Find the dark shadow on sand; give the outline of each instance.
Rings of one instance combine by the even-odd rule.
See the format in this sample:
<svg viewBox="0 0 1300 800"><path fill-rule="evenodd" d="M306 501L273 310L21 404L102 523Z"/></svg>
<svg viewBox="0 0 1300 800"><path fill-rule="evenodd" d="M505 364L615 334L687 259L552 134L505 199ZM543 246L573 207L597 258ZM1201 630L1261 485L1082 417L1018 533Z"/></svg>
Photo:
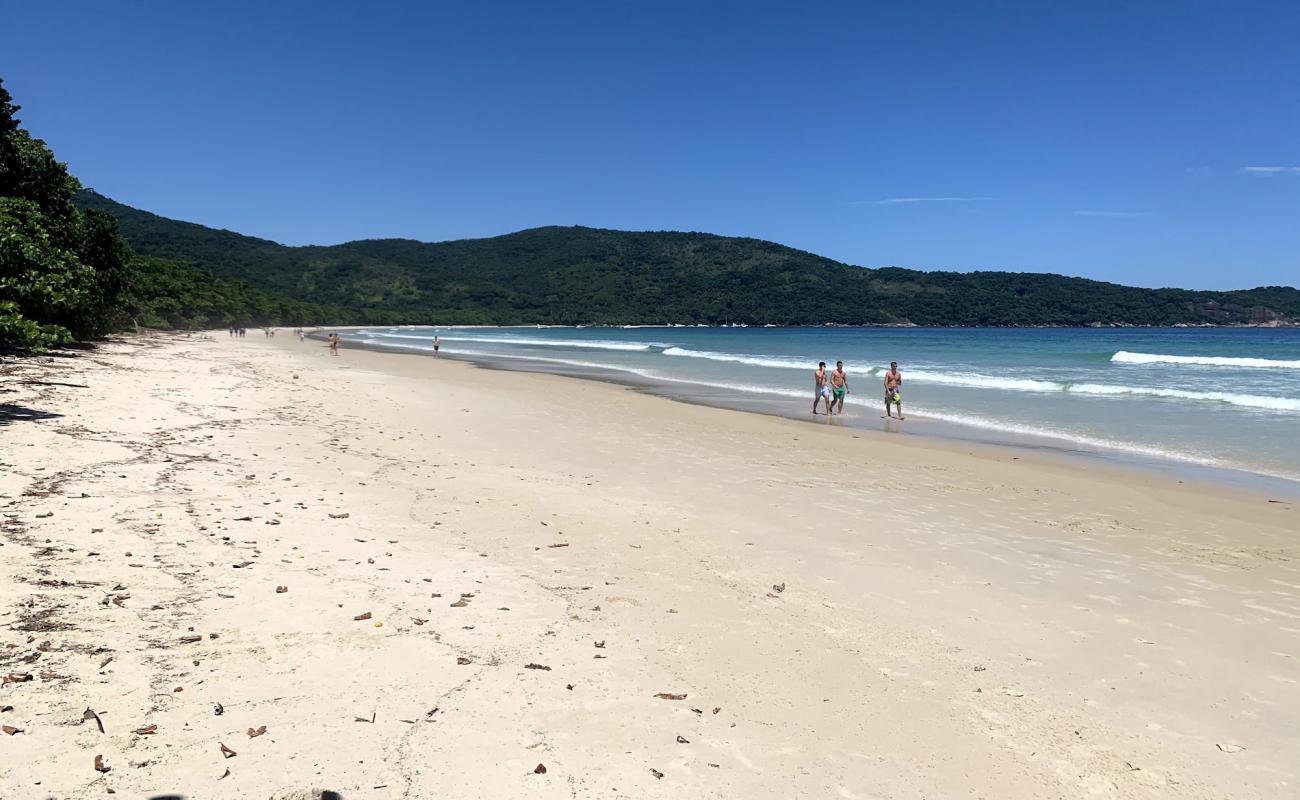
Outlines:
<svg viewBox="0 0 1300 800"><path fill-rule="evenodd" d="M64 415L43 411L15 404L0 404L0 427L18 422L38 421L59 418Z"/></svg>

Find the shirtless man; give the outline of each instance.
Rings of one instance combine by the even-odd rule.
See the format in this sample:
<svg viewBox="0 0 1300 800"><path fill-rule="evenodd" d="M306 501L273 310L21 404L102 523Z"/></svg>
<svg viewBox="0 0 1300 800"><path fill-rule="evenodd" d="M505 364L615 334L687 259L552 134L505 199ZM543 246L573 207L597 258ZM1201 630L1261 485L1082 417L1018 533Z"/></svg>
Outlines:
<svg viewBox="0 0 1300 800"><path fill-rule="evenodd" d="M827 383L826 364L823 360L818 366L814 373L815 389L814 401L812 411L814 415L818 413L818 406L820 401L825 399L827 408L827 412L829 415L831 402L830 397L830 391Z"/></svg>
<svg viewBox="0 0 1300 800"><path fill-rule="evenodd" d="M898 370L896 362L891 362L889 371L885 374L884 381L885 397L886 417L891 417L891 403L898 406L898 420L904 420L902 409L900 392L902 380L901 374Z"/></svg>
<svg viewBox="0 0 1300 800"><path fill-rule="evenodd" d="M433 351L434 349L435 356L438 355L440 348L440 339L436 334L432 341Z"/></svg>
<svg viewBox="0 0 1300 800"><path fill-rule="evenodd" d="M828 409L829 413L843 413L844 398L848 391L847 375L844 370L842 361L837 361L835 371L831 373L830 378L831 396Z"/></svg>

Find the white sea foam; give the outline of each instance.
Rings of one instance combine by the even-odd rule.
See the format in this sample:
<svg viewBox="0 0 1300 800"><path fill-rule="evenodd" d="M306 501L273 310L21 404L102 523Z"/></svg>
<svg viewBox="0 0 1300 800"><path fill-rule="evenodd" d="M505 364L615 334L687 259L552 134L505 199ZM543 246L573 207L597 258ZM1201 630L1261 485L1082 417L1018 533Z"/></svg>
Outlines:
<svg viewBox="0 0 1300 800"><path fill-rule="evenodd" d="M677 347L669 347L662 351L664 355L694 358L764 367L790 369L811 370L815 368L816 361L812 360L787 357L758 355L744 355L707 351L699 351Z"/></svg>
<svg viewBox="0 0 1300 800"><path fill-rule="evenodd" d="M1070 385L1066 390L1072 393L1117 396L1126 395L1209 402L1219 402L1237 406L1274 411L1296 412L1300 410L1300 399L1226 392L1210 392L1173 389L1083 383Z"/></svg>
<svg viewBox="0 0 1300 800"><path fill-rule="evenodd" d="M1284 360L1260 358L1190 355L1192 356L1143 353L1124 351L1119 351L1110 358L1113 363L1140 364L1174 364L1256 368L1300 369L1300 360Z"/></svg>
<svg viewBox="0 0 1300 800"><path fill-rule="evenodd" d="M948 373L919 370L910 370L903 373L904 379L937 384L1012 391L1035 392L1058 392L1064 389L1065 385L1057 382L1018 378L989 376L966 373Z"/></svg>
<svg viewBox="0 0 1300 800"><path fill-rule="evenodd" d="M565 340L543 339L532 337L504 337L440 336L443 342L464 342L568 348L648 352L654 345L647 343L622 342L602 340L585 340L579 339ZM393 333L381 334L386 338L420 339L427 341L431 340L433 334L419 336Z"/></svg>
<svg viewBox="0 0 1300 800"><path fill-rule="evenodd" d="M1017 423L989 419L973 415L928 411L915 409L908 415L918 418L933 419L965 426L1025 436L1058 440L1093 449L1111 450L1208 466L1227 466L1224 462L1213 457L1196 455L1172 450L1080 434L1073 432L1043 428Z"/></svg>

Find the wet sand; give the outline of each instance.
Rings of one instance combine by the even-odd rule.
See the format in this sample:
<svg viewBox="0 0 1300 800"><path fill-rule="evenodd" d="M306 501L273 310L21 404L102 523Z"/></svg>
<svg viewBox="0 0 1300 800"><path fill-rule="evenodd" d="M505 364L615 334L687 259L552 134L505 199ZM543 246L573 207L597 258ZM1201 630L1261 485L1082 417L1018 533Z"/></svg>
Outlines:
<svg viewBox="0 0 1300 800"><path fill-rule="evenodd" d="M572 378L477 369L464 363L345 349L340 357L281 332L275 340L135 336L77 356L4 363L0 416L0 675L0 723L22 731L1 737L1 797L135 797L174 791L192 797L293 797L328 788L346 797L837 797L858 798L1291 797L1300 792L1300 543L1295 505L1262 495L1065 458L845 429L686 404Z"/></svg>

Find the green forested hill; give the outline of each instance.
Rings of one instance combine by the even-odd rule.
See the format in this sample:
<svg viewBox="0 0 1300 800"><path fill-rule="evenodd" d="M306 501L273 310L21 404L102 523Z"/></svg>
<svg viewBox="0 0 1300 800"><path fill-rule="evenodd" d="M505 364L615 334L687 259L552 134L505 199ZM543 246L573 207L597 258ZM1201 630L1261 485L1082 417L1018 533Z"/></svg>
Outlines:
<svg viewBox="0 0 1300 800"><path fill-rule="evenodd" d="M356 312L306 303L235 280L226 280L185 260L167 260L135 254L119 233L116 218L100 209L78 207L73 197L82 197L78 181L45 143L22 127L18 106L0 81L0 352L33 352L97 337L132 326L191 327L349 321Z"/></svg>
<svg viewBox="0 0 1300 800"><path fill-rule="evenodd" d="M1127 324L1135 325L1285 323L1300 322L1300 290L1282 287L1220 292L1136 288L1047 274L992 272L961 273L859 268L763 240L677 232L631 232L574 227L546 227L485 239L424 243L408 240L364 240L333 246L290 247L236 233L173 220L125 206L93 192L81 192L75 200L81 207L109 212L136 253L186 262L223 279L234 279L305 302L355 310L357 322L448 323L711 323L968 325L973 326Z"/></svg>

